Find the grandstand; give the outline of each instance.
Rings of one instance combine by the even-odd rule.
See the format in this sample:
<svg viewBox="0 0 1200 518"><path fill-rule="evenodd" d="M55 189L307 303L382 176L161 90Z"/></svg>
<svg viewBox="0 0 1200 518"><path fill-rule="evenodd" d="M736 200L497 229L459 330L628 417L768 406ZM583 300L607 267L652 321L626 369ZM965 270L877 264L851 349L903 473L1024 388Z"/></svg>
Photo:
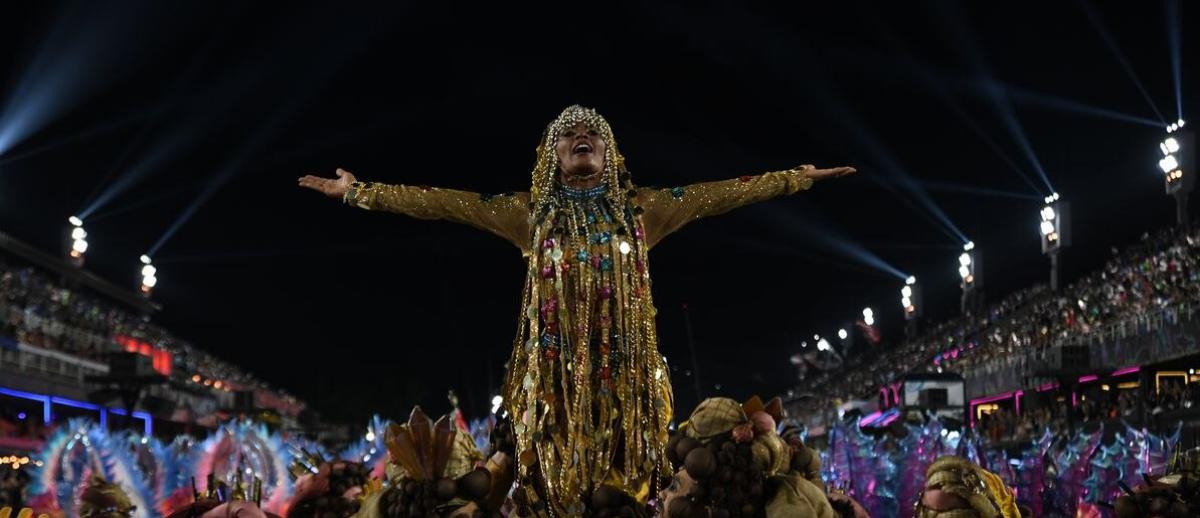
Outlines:
<svg viewBox="0 0 1200 518"><path fill-rule="evenodd" d="M201 435L229 416L250 413L284 428L295 428L305 404L233 365L212 356L150 321L158 306L131 289L122 288L0 232L0 457L36 451L51 428L73 417L88 417L110 428L132 428L166 438L185 432Z"/></svg>
<svg viewBox="0 0 1200 518"><path fill-rule="evenodd" d="M1200 314L1200 233L1169 229L1120 251L1115 250L1105 266L1056 293L1041 285L1016 291L977 316L966 315L934 326L917 339L903 342L874 356L858 359L843 370L822 371L805 380L805 386L817 388L825 406L847 401L860 401L851 416L865 416L867 425L889 422L887 414L919 419L931 409L905 408L897 389L904 377L926 373L957 373L963 380L965 425L994 440L1028 439L1045 428L1067 434L1079 426L1095 427L1100 422L1124 423L1155 429L1172 429L1182 423L1187 435L1200 423L1200 410L1193 410L1200 384L1196 368L1200 363Z"/></svg>

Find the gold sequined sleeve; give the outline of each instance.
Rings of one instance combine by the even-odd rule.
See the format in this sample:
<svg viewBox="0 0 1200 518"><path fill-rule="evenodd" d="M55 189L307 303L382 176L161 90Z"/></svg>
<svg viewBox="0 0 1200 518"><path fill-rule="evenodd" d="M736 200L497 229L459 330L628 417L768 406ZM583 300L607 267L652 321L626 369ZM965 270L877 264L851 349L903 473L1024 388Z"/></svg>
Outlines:
<svg viewBox="0 0 1200 518"><path fill-rule="evenodd" d="M421 219L437 219L462 223L490 232L508 240L524 252L530 245L528 214L529 194L524 192L490 195L440 188L355 182L346 193L344 200L347 204L365 209L398 213Z"/></svg>
<svg viewBox="0 0 1200 518"><path fill-rule="evenodd" d="M638 203L645 211L643 216L648 244L652 247L663 238L691 222L704 217L721 214L743 206L810 188L813 181L797 169L791 169L720 181L700 183L682 187L656 189L646 188L638 190Z"/></svg>

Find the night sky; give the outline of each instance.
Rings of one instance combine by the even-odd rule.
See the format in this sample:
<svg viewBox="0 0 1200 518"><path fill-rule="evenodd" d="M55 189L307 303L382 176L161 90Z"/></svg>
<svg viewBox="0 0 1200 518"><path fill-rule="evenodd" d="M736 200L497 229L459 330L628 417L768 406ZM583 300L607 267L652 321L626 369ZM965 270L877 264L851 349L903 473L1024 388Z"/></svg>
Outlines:
<svg viewBox="0 0 1200 518"><path fill-rule="evenodd" d="M373 412L400 417L416 402L441 414L450 388L458 391L469 414L481 415L499 386L515 329L524 268L518 251L499 238L471 228L352 209L295 186L297 176L346 168L364 180L498 192L527 189L539 133L563 107L575 103L596 107L610 122L638 185L674 186L808 164L857 166L859 175L689 226L657 247L650 256L662 351L671 361L680 411L696 403L682 307L689 305L704 395L774 395L797 380L787 358L815 333L831 336L872 306L888 343L901 337L900 279L880 263L922 280L930 320L946 319L958 312L957 229L981 250L989 299L1048 278L1048 261L1037 246L1037 209L1050 190L1039 173L1072 205L1074 246L1064 254L1064 276L1068 281L1102 264L1110 249L1173 223L1174 209L1156 165L1165 122L1179 118L1168 28L1193 26L1160 2L861 3L782 10L743 6L681 7L584 2L525 7L525 3L396 2L346 5L251 2L6 2L0 16L0 230L57 253L67 216L85 211L91 246L86 267L121 285L135 285L138 256L152 249L160 271L156 323L308 400L329 420L359 423ZM1186 33L1182 45L1184 118L1194 91Z"/></svg>

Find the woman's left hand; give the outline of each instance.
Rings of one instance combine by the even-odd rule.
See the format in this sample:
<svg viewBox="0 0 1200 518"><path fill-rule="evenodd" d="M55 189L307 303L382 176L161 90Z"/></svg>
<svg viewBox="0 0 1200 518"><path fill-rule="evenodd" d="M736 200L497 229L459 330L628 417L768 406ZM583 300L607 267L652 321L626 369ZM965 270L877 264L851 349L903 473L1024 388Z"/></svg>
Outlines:
<svg viewBox="0 0 1200 518"><path fill-rule="evenodd" d="M836 178L851 175L857 172L855 168L846 166L824 169L819 169L812 165L803 165L795 169L814 182L830 178Z"/></svg>

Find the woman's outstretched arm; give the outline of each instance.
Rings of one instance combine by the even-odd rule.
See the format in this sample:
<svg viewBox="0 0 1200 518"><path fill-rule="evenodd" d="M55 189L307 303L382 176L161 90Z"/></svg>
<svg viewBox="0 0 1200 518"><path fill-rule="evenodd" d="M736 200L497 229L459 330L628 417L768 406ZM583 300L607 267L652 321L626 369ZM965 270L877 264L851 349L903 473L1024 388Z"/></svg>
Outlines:
<svg viewBox="0 0 1200 518"><path fill-rule="evenodd" d="M643 188L638 191L638 202L645 211L644 220L649 245L653 246L665 236L700 218L721 214L739 207L808 189L815 181L849 175L857 171L851 167L841 167L826 169L818 169L810 165L804 165L792 169L745 176L728 180L698 183L682 187L658 189Z"/></svg>
<svg viewBox="0 0 1200 518"><path fill-rule="evenodd" d="M299 186L311 189L354 206L365 209L398 213L422 219L441 219L470 225L490 232L506 239L522 250L529 247L528 193L511 193L496 195L486 195L453 189L360 182L348 171L337 169L335 179L309 175L299 178Z"/></svg>

